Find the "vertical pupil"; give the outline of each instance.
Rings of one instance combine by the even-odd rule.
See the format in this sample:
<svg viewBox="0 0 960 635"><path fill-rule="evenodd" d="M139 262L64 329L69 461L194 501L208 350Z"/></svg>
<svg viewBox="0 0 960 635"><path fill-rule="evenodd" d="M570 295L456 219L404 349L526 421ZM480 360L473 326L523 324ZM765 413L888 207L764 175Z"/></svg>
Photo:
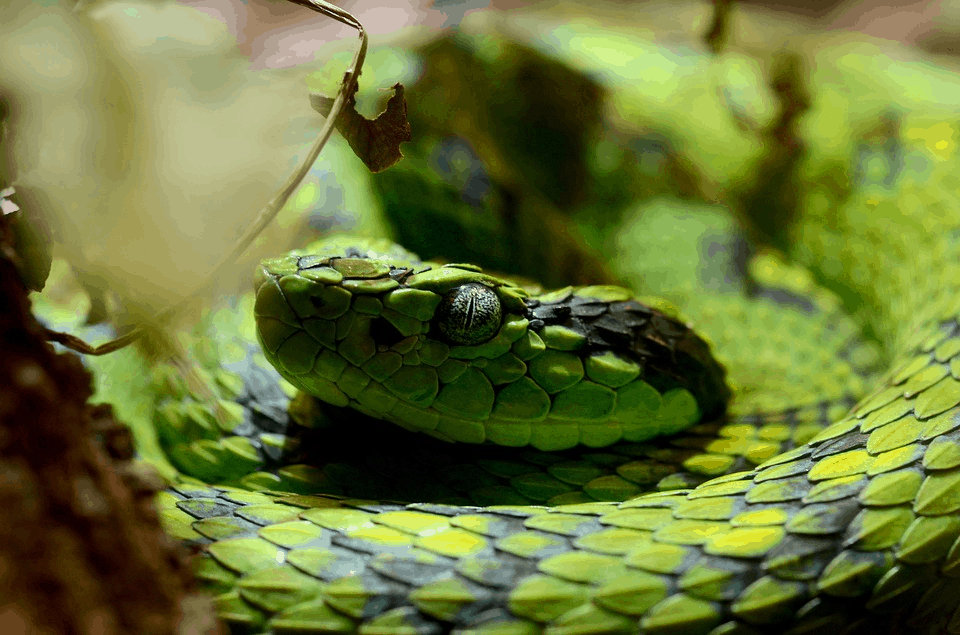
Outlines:
<svg viewBox="0 0 960 635"><path fill-rule="evenodd" d="M476 293L471 293L467 299L467 305L464 318L464 328L468 330L472 327L476 318L477 304Z"/></svg>

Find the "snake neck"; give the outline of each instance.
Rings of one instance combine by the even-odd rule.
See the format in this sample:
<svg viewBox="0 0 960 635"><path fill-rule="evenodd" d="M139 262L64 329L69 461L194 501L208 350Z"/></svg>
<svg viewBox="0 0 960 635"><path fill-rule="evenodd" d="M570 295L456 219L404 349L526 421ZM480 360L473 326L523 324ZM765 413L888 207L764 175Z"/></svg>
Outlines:
<svg viewBox="0 0 960 635"><path fill-rule="evenodd" d="M695 395L705 418L712 419L722 415L733 394L725 381L725 370L714 358L707 343L687 324L635 300L606 302L593 297L589 290L572 288L553 293L541 300L535 297L525 299L530 330L538 333L555 326L570 329L583 336L585 342L577 352L584 359L613 350L645 368L644 379L662 393L678 386L685 388Z"/></svg>

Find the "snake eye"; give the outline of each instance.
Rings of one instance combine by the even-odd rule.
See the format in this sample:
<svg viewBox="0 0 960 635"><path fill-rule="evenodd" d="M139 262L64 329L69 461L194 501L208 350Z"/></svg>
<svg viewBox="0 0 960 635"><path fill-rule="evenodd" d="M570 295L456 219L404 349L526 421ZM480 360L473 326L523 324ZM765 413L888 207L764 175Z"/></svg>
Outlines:
<svg viewBox="0 0 960 635"><path fill-rule="evenodd" d="M453 343L464 345L480 344L490 339L499 330L501 319L501 307L499 299L495 292L488 287L478 283L468 283L456 288L444 297L438 308L437 326L443 335Z"/></svg>

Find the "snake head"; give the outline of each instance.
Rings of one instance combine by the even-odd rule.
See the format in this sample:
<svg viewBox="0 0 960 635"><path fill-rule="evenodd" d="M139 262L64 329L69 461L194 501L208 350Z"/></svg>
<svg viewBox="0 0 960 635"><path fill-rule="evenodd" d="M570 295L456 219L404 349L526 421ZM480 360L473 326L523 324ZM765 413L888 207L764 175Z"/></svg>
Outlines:
<svg viewBox="0 0 960 635"><path fill-rule="evenodd" d="M716 412L717 386L696 387L702 394L694 396L682 372L690 375L690 359L705 363L723 390L723 371L686 326L637 303L626 290L613 287L569 289L532 299L518 283L485 273L475 265L425 263L393 244L351 240L349 247L342 240L325 242L260 263L255 276L257 334L266 358L296 387L333 405L345 406L448 441L534 447L546 450L565 449L580 444L601 447L623 439L642 440L689 426L711 409Z"/></svg>

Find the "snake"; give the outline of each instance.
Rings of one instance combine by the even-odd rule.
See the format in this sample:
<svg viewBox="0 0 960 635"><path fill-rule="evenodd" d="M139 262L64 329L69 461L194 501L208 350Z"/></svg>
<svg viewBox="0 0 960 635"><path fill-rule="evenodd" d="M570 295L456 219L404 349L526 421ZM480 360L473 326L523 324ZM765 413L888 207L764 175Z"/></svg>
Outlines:
<svg viewBox="0 0 960 635"><path fill-rule="evenodd" d="M216 407L162 366L155 368L156 432L175 473L156 505L168 533L196 551L196 580L214 595L219 616L235 633L360 633L365 635L960 633L960 208L948 170L906 175L895 191L869 188L830 205L815 197L796 235L795 261L762 254L753 260L755 283L748 299L697 297L702 308L694 321L686 308L609 285L547 290L473 265L425 261L389 241L335 235L279 257L267 258L255 269L254 291L216 318L213 330L195 340L203 378L216 395ZM740 373L737 358L756 348L782 351L801 372L779 384L770 371ZM809 270L836 273L831 284L815 284ZM753 315L772 326L758 334ZM763 355L741 361L763 368ZM748 339L723 339L740 328Z"/></svg>

